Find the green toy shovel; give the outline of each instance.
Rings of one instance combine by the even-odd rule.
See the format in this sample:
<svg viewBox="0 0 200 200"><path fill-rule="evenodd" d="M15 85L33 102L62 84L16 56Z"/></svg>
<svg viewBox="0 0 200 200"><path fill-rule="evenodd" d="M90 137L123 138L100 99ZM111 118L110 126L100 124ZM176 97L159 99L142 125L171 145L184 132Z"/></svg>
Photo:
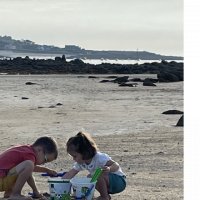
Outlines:
<svg viewBox="0 0 200 200"><path fill-rule="evenodd" d="M101 175L103 171L101 168L97 168L95 171L95 173L94 173L90 182L96 182Z"/></svg>

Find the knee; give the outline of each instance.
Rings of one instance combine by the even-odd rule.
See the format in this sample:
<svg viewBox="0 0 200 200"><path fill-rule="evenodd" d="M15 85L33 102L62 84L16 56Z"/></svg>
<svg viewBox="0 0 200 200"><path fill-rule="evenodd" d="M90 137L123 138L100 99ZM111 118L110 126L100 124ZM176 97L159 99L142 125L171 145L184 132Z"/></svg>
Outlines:
<svg viewBox="0 0 200 200"><path fill-rule="evenodd" d="M31 160L28 160L24 161L16 166L17 173L20 173L25 170L26 171L30 173L32 173L34 169L34 164Z"/></svg>
<svg viewBox="0 0 200 200"><path fill-rule="evenodd" d="M28 160L24 161L25 163L24 164L26 169L29 170L33 171L34 169L34 163L32 161Z"/></svg>
<svg viewBox="0 0 200 200"><path fill-rule="evenodd" d="M108 178L109 180L108 175L102 174L98 179L97 183L96 184L97 188L100 184L100 186L103 184L109 185L108 184L109 181Z"/></svg>

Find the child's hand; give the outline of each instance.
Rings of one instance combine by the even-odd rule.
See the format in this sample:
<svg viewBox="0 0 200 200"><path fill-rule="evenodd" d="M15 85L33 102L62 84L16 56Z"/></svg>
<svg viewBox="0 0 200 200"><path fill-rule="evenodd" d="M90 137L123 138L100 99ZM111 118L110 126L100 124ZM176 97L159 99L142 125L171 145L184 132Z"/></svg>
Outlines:
<svg viewBox="0 0 200 200"><path fill-rule="evenodd" d="M57 174L57 172L53 170L49 169L48 168L47 172L49 176L56 176Z"/></svg>
<svg viewBox="0 0 200 200"><path fill-rule="evenodd" d="M108 166L103 166L102 168L103 172L109 173L110 171L110 167Z"/></svg>

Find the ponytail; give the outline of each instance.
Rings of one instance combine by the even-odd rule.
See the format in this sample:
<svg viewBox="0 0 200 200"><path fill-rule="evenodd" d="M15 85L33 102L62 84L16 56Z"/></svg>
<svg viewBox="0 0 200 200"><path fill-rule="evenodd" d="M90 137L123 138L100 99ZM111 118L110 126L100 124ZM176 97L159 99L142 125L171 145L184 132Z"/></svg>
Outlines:
<svg viewBox="0 0 200 200"><path fill-rule="evenodd" d="M74 151L81 154L83 159L83 160L87 160L93 158L96 153L98 149L96 144L95 142L88 133L86 133L81 131L79 132L78 132L76 136L70 138L67 143L67 152Z"/></svg>

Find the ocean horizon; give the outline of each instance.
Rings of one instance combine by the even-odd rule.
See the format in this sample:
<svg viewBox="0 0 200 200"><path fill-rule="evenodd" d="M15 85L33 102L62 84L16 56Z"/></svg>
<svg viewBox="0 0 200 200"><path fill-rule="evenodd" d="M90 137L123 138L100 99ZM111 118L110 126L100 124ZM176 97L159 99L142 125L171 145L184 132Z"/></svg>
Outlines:
<svg viewBox="0 0 200 200"><path fill-rule="evenodd" d="M163 60L145 60L137 59L139 60L133 59L102 59L104 58L98 59L89 59L85 58L83 59L79 59L81 60L85 63L97 65L98 64L106 63L115 64L139 64L157 62L159 63ZM27 56L31 59L55 59L55 57L62 57L63 54L48 54L30 53L19 53L7 51L0 51L0 59L11 58L21 57L24 58ZM68 62L75 59L76 58L69 59L68 57L72 55L65 55L66 59L67 63ZM182 62L185 60L165 60L169 62L173 61L178 62Z"/></svg>

